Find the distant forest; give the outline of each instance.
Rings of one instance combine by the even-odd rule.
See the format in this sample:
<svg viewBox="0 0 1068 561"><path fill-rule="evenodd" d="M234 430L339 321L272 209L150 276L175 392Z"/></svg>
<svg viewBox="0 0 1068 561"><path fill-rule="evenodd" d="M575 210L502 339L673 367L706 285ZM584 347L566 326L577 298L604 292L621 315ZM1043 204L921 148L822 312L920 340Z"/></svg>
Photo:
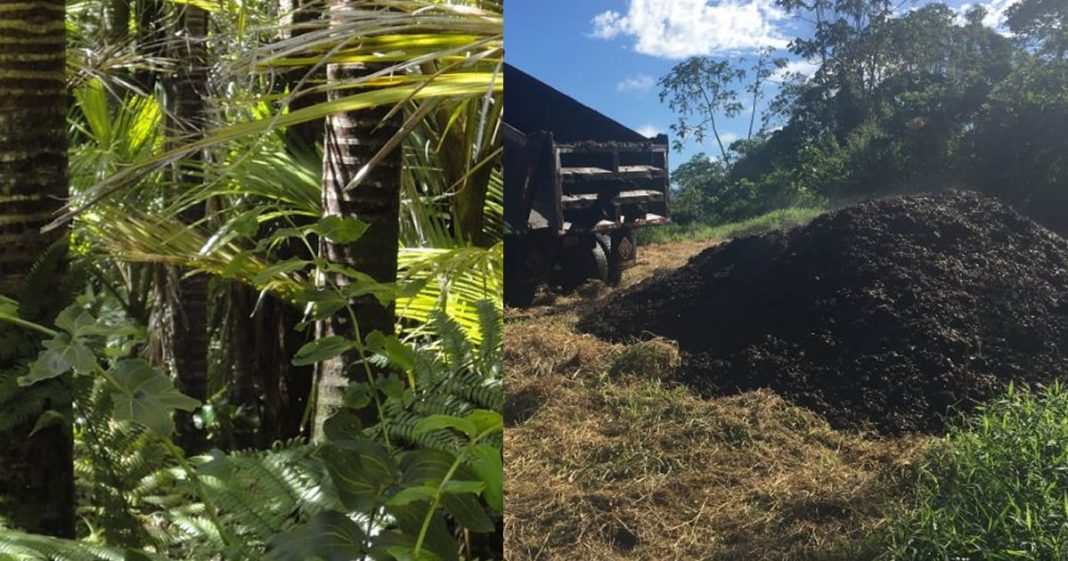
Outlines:
<svg viewBox="0 0 1068 561"><path fill-rule="evenodd" d="M1068 230L1068 4L1062 0L1022 0L1007 9L1004 29L999 31L983 24L988 12L976 5L963 14L939 2L908 10L886 0L778 0L778 6L811 23L812 35L795 38L788 47L792 53L819 66L811 76L787 72L787 62L763 51L752 66L703 56L685 60L660 79L661 98L680 118L672 128L677 143L687 139L721 139L716 120L749 111L753 123L746 138L718 147L715 155L699 154L675 170L673 216L678 222L732 222L784 207L833 205L879 195L957 188L976 189L1002 198L1063 235ZM782 86L767 103L761 103L772 79L782 78Z"/></svg>

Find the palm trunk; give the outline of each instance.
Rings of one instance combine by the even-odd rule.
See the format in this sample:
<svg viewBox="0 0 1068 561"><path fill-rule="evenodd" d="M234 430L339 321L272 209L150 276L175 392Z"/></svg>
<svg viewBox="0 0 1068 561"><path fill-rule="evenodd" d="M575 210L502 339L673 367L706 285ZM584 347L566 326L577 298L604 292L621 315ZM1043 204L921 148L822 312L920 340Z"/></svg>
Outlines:
<svg viewBox="0 0 1068 561"><path fill-rule="evenodd" d="M147 57L159 58L165 56L165 28L166 18L162 0L133 0L136 13L136 45L138 54ZM152 93L159 79L158 72L143 68L135 73L136 83L147 92Z"/></svg>
<svg viewBox="0 0 1068 561"><path fill-rule="evenodd" d="M250 317L254 309L257 293L255 289L243 283L232 281L227 283L227 309L224 333L224 359L230 374L227 384L229 401L232 405L244 408L247 413L258 416L260 412L258 381L257 347L254 335L254 322ZM260 447L253 424L235 422L230 449L247 449ZM261 432L271 429L260 420Z"/></svg>
<svg viewBox="0 0 1068 561"><path fill-rule="evenodd" d="M231 403L245 408L258 416L259 422L255 431L249 426L234 427L234 444L235 448L268 448L276 441L283 441L308 434L305 419L305 413L312 384L313 368L306 366L292 366L291 361L297 350L307 342L308 334L294 329L302 317L301 311L282 299L272 295L264 295L261 302L257 290L244 284L235 283L231 286L230 305L227 321L227 362L230 366L229 394Z"/></svg>
<svg viewBox="0 0 1068 561"><path fill-rule="evenodd" d="M296 93L301 94L290 102L289 107L291 112L326 101L326 95L322 92L305 94L303 92L320 83L326 75L321 67L308 76L309 69L300 67L287 73L282 84L288 87L290 94ZM314 151L317 145L323 143L324 119L316 119L310 121L293 125L287 128L285 135L286 143L292 153L299 155ZM294 29L291 36L296 37L311 32L313 28L304 28L303 26L312 25L323 17L323 7L317 0L296 0L293 18Z"/></svg>
<svg viewBox="0 0 1068 561"><path fill-rule="evenodd" d="M45 281L58 285L65 269L67 232L61 229L42 234L39 229L55 215L68 191L67 166L64 2L60 0L0 0L0 238L4 249L0 253L0 295L18 298L31 268L46 251L56 257ZM44 407L65 414L68 421L31 434L37 415L0 435L0 518L29 531L71 538L74 530L74 497L69 379L64 378L22 391L12 382L38 352L37 340L23 331L4 325L0 338L6 342L0 350L0 391L0 402L18 403L17 391L37 392ZM23 310L36 310L31 320L48 323L55 317L60 301L24 302Z"/></svg>
<svg viewBox="0 0 1068 561"><path fill-rule="evenodd" d="M402 124L399 113L387 120L388 106L329 116L326 123L322 188L323 216L355 217L370 225L365 234L353 244L334 244L325 239L320 242L323 255L331 262L345 265L369 275L380 283L396 281L399 237L399 212L401 153L395 149L364 176L359 186L348 191L346 187L366 163L370 161L391 138ZM350 379L364 379L355 363L357 357L347 355L320 364L315 434L320 436L322 423L341 404L343 392ZM363 337L375 330L391 335L394 331L395 316L393 304L383 306L374 297L360 297L352 302L359 330L358 335ZM332 83L353 79L379 71L384 66L369 64L329 64L326 78ZM355 339L357 331L348 317L341 313L319 324L319 336L338 335ZM333 0L330 17L335 21L350 4L344 0ZM349 283L344 275L331 275L329 281L344 289ZM345 94L331 91L330 98L335 99Z"/></svg>
<svg viewBox="0 0 1068 561"><path fill-rule="evenodd" d="M181 270L175 305L173 345L178 387L182 392L203 402L208 398L208 323L207 319L208 279L204 274L189 274ZM173 107L171 121L172 140L177 139L183 143L202 135L206 121L207 58L206 43L208 28L207 11L190 4L184 7L182 27L184 34L175 57L179 62L179 70L172 88ZM203 158L198 155L178 164L176 174L178 190L184 192L196 189L203 182L200 173ZM187 452L200 452L204 446L203 436L193 425L189 413L178 413L179 441ZM181 217L186 224L193 225L205 219L205 204L195 204L183 211Z"/></svg>
<svg viewBox="0 0 1068 561"><path fill-rule="evenodd" d="M472 161L469 142L464 138L465 132L461 127L449 127L446 139L442 146L442 156L449 164L444 168L455 173L447 179L448 184L460 184L452 198L452 214L455 218L454 229L458 239L476 246L485 247L491 243L484 232L484 209L493 167L488 165L480 168L464 178ZM477 119L477 114L468 114L469 126ZM482 153L489 153L496 145L482 149ZM445 118L449 119L449 112L445 110Z"/></svg>

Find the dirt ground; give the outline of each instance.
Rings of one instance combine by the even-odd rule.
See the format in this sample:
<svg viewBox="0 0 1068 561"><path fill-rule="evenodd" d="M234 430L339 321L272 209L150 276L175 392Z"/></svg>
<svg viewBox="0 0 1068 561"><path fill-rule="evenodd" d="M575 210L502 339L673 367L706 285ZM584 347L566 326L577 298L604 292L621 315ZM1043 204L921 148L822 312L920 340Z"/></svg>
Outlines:
<svg viewBox="0 0 1068 561"><path fill-rule="evenodd" d="M513 561L588 560L866 560L877 556L879 531L889 513L905 500L928 440L923 437L885 438L869 433L833 430L821 416L792 405L768 389L708 399L670 381L679 375L681 353L673 342L661 339L613 344L575 330L579 315L617 290L589 284L568 297L542 293L532 309L506 311L505 377L506 558ZM640 248L638 266L625 273L623 287L679 266L717 241L700 241Z"/></svg>

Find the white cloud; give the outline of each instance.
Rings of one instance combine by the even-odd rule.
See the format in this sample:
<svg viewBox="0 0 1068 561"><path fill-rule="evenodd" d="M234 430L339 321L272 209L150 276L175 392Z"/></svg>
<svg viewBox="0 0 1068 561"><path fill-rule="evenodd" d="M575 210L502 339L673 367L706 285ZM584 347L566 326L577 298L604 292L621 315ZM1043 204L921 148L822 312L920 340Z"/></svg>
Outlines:
<svg viewBox="0 0 1068 561"><path fill-rule="evenodd" d="M637 132L643 136L648 137L654 137L658 135L662 132L658 126L650 124L647 124L636 129Z"/></svg>
<svg viewBox="0 0 1068 561"><path fill-rule="evenodd" d="M611 10L596 15L591 22L593 26L592 36L601 39L614 39L620 37L634 38L634 49L640 53L663 58L678 59L696 55L724 54L750 51L766 46L783 48L789 43L777 25L788 16L774 5L774 0L628 0L629 5L625 15Z"/></svg>
<svg viewBox="0 0 1068 561"><path fill-rule="evenodd" d="M983 25L996 29L1004 34L1008 34L1007 30L1003 29L1008 8L1020 0L991 0L988 2L983 2L978 4L986 9L986 14L982 21ZM968 11L977 5L977 4L965 3L960 6L957 10L957 22L961 24L965 23L965 16Z"/></svg>
<svg viewBox="0 0 1068 561"><path fill-rule="evenodd" d="M627 77L616 85L617 92L625 92L644 93L649 91L655 85L656 81L652 76L642 74L638 74Z"/></svg>
<svg viewBox="0 0 1068 561"><path fill-rule="evenodd" d="M730 144L739 139L741 137L737 134L729 131L726 131L719 134L720 139L722 143L725 148L729 148ZM714 141L714 137L712 140Z"/></svg>
<svg viewBox="0 0 1068 561"><path fill-rule="evenodd" d="M783 67L776 70L769 78L770 81L780 83L786 80L788 75L799 74L806 80L810 77L815 74L819 67L819 63L813 61L799 60L790 61Z"/></svg>

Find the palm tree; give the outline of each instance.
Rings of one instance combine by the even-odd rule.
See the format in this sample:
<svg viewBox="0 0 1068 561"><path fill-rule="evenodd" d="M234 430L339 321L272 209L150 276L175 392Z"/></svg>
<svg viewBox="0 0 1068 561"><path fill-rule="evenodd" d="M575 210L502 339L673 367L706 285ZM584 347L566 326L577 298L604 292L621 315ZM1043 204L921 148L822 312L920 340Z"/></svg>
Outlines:
<svg viewBox="0 0 1068 561"><path fill-rule="evenodd" d="M357 244L334 245L325 240L321 257L379 279L424 282L420 293L398 298L395 312L408 332L421 329L434 309L443 309L476 336L477 316L474 302L499 295L501 207L500 143L495 136L501 108L501 4L494 2L448 3L371 0L346 10L334 5L329 29L310 28L304 33L280 33L283 39L254 47L214 66L218 83L246 82L251 73L269 77L303 75L326 59L335 62L329 81L308 80L300 86L309 92L296 99L309 100L315 92L329 93L329 100L308 105L290 102L283 113L240 112L252 119L205 132L203 139L98 176L107 178L79 192L79 200L66 219L91 206L95 240L113 256L129 262L167 263L245 282L268 295L251 301L261 315L274 295L293 304L296 292L313 287L317 279L305 271L263 276L272 264L313 257L317 245L287 253L285 240L265 251L232 235L235 225L255 213L260 234L282 233L326 216L356 218L372 225ZM200 204L212 196L235 203L196 230L185 228L172 206L163 212L143 207L132 213L115 195L190 155L220 146L212 177L240 178L240 182L214 180L186 204ZM319 187L296 177L296 155L270 140L304 123L311 123L332 115L324 162L330 167ZM394 329L391 309L370 299L357 300L360 334ZM348 380L337 370L338 376L322 381L326 406ZM248 365L282 360L243 357L241 379L247 379ZM375 227L375 213L393 215L382 227L399 230L399 235ZM248 303L231 315L248 328ZM339 334L355 335L348 317L335 326ZM240 259L240 267L231 266L234 257L252 253L256 259ZM399 265L387 248L401 246ZM390 185L388 197L373 185ZM306 167L308 174L318 175L318 165ZM365 254L382 262L360 262ZM361 242L375 251L361 252ZM209 239L230 241L208 245Z"/></svg>
<svg viewBox="0 0 1068 561"><path fill-rule="evenodd" d="M401 152L395 149L387 149L387 145L401 127L401 114L388 105L329 115L326 120L322 182L322 208L324 217L355 218L367 224L367 231L353 243L334 243L324 236L321 240L322 254L332 263L350 267L382 283L396 282L399 239ZM374 296L366 295L353 299L353 318L338 314L320 323L321 336L339 335L350 339L363 337L375 330L391 336L394 331L395 316L393 303L383 305ZM353 355L348 354L322 363L318 392L315 434L320 434L322 423L341 403L341 398L350 378L356 375ZM350 63L330 63L327 68L328 85L384 72L392 66L387 63L354 65ZM344 20L356 5L348 0L331 0L330 9L332 23ZM344 292L351 279L344 274L330 275L329 282ZM328 101L340 99L346 94L334 89L328 95Z"/></svg>
<svg viewBox="0 0 1068 561"><path fill-rule="evenodd" d="M175 58L178 62L178 71L171 86L172 102L169 131L173 142L179 143L200 137L206 125L207 109L208 64L206 43L208 32L207 11L190 3L183 7L181 21L182 37L176 44ZM175 363L178 387L183 393L203 402L208 397L208 279L206 275L178 270L181 277L177 284L177 297L172 304L173 338L170 342ZM176 184L179 192L197 189L202 184L203 152L195 152L186 160L176 164ZM184 449L198 453L204 444L189 415L180 414L180 438ZM205 204L199 203L185 207L180 218L187 224L195 226L206 218Z"/></svg>
<svg viewBox="0 0 1068 561"><path fill-rule="evenodd" d="M68 190L67 164L64 1L46 0L32 3L0 2L0 239L5 247L0 253L0 295L21 300L23 318L51 324L61 299L39 285L58 287L66 269L67 234L64 228L43 234L39 231L62 205ZM0 498L0 518L26 530L60 536L74 536L72 445L70 422L70 389L64 378L18 396L13 381L37 351L35 341L27 341L24 333L5 326L0 347L0 385L10 390L8 403L0 403L4 410L32 402L35 410L0 436ZM67 416L50 418L62 420L35 432L33 428L45 409Z"/></svg>

